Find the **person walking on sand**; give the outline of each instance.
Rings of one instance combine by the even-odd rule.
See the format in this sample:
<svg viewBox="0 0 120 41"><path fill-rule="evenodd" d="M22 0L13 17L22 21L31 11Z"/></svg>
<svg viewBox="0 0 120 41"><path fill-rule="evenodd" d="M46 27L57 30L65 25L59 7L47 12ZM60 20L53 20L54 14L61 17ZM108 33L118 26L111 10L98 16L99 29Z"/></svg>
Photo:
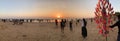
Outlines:
<svg viewBox="0 0 120 41"><path fill-rule="evenodd" d="M64 33L65 21L62 19L60 23L61 25L61 32Z"/></svg>
<svg viewBox="0 0 120 41"><path fill-rule="evenodd" d="M72 19L69 23L70 29L70 31L74 31L73 30L72 23L73 25L72 21Z"/></svg>
<svg viewBox="0 0 120 41"><path fill-rule="evenodd" d="M87 36L87 29L86 28L87 22L84 18L83 18L82 22L83 20L82 25L82 37L85 39Z"/></svg>
<svg viewBox="0 0 120 41"><path fill-rule="evenodd" d="M119 32L118 31L117 41L120 41L120 15L116 16L118 17L118 21L114 24L108 27L113 28L116 26L118 26Z"/></svg>

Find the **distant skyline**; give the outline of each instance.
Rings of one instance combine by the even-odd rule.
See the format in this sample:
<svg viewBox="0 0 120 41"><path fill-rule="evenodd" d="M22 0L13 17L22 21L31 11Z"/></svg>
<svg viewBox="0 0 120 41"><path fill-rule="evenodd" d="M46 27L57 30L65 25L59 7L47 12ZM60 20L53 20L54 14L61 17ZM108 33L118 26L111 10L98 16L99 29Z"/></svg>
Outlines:
<svg viewBox="0 0 120 41"><path fill-rule="evenodd" d="M59 16L64 17L71 17L82 18L86 17L84 18L88 17L86 18L90 17L94 17L94 13L96 5L98 1L99 0L0 0L0 17L55 17ZM113 9L114 7L114 11L119 12L120 12L120 0L110 0L110 4L111 2Z"/></svg>

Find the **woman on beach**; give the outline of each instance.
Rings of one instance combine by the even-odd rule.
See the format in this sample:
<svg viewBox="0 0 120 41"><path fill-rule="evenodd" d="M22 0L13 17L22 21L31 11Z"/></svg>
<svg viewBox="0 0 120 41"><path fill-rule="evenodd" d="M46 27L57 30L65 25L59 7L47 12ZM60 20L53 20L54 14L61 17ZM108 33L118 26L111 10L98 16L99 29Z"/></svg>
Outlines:
<svg viewBox="0 0 120 41"><path fill-rule="evenodd" d="M87 29L86 28L87 22L83 17L82 28L82 37L85 39L87 36Z"/></svg>

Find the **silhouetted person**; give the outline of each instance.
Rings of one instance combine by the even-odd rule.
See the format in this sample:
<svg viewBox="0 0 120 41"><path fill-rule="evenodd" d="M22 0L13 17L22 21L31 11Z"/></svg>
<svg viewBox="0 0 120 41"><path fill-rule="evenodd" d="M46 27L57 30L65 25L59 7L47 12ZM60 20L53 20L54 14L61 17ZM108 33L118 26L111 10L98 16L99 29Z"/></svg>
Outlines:
<svg viewBox="0 0 120 41"><path fill-rule="evenodd" d="M63 19L63 21L66 27L67 23L67 20L65 19Z"/></svg>
<svg viewBox="0 0 120 41"><path fill-rule="evenodd" d="M30 19L30 23L31 22L34 20Z"/></svg>
<svg viewBox="0 0 120 41"><path fill-rule="evenodd" d="M73 25L72 21L73 23L72 19L69 23L70 29L70 31L74 31L73 30L72 23Z"/></svg>
<svg viewBox="0 0 120 41"><path fill-rule="evenodd" d="M62 19L60 23L61 25L61 32L64 33L65 21Z"/></svg>
<svg viewBox="0 0 120 41"><path fill-rule="evenodd" d="M27 18L26 20L27 24L29 21Z"/></svg>
<svg viewBox="0 0 120 41"><path fill-rule="evenodd" d="M19 24L17 23L19 22L18 19L13 19L13 25Z"/></svg>
<svg viewBox="0 0 120 41"><path fill-rule="evenodd" d="M81 19L76 19L76 25L78 25L78 24L80 20Z"/></svg>
<svg viewBox="0 0 120 41"><path fill-rule="evenodd" d="M47 23L49 22L49 19L46 19Z"/></svg>
<svg viewBox="0 0 120 41"><path fill-rule="evenodd" d="M55 23L57 27L58 25L58 20L56 18Z"/></svg>
<svg viewBox="0 0 120 41"><path fill-rule="evenodd" d="M80 19L78 19L77 21L79 24L80 20Z"/></svg>
<svg viewBox="0 0 120 41"><path fill-rule="evenodd" d="M93 22L93 19L91 17L91 22Z"/></svg>
<svg viewBox="0 0 120 41"><path fill-rule="evenodd" d="M6 19L2 19L2 20L5 24L6 20Z"/></svg>
<svg viewBox="0 0 120 41"><path fill-rule="evenodd" d="M115 28L113 27L118 26L119 32L118 31L117 41L120 41L120 15L118 15L118 21L114 24L109 27L111 28Z"/></svg>
<svg viewBox="0 0 120 41"><path fill-rule="evenodd" d="M20 23L21 25L24 23L24 19L20 19L19 21L19 25Z"/></svg>
<svg viewBox="0 0 120 41"><path fill-rule="evenodd" d="M82 35L84 39L87 37L87 29L86 28L87 22L83 17L82 28Z"/></svg>

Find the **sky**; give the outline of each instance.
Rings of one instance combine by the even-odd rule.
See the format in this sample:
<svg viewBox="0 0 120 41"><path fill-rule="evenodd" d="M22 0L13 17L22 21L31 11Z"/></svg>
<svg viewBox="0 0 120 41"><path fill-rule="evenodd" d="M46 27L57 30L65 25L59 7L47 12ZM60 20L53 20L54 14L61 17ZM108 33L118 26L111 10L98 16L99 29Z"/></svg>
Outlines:
<svg viewBox="0 0 120 41"><path fill-rule="evenodd" d="M96 16L94 14L94 13L96 5L98 1L99 0L0 0L0 17L9 17L7 18L12 17L55 17L59 16L64 17L68 17L83 18L87 18ZM110 4L111 2L113 9L114 7L114 11L119 12L120 12L120 0L110 0Z"/></svg>

